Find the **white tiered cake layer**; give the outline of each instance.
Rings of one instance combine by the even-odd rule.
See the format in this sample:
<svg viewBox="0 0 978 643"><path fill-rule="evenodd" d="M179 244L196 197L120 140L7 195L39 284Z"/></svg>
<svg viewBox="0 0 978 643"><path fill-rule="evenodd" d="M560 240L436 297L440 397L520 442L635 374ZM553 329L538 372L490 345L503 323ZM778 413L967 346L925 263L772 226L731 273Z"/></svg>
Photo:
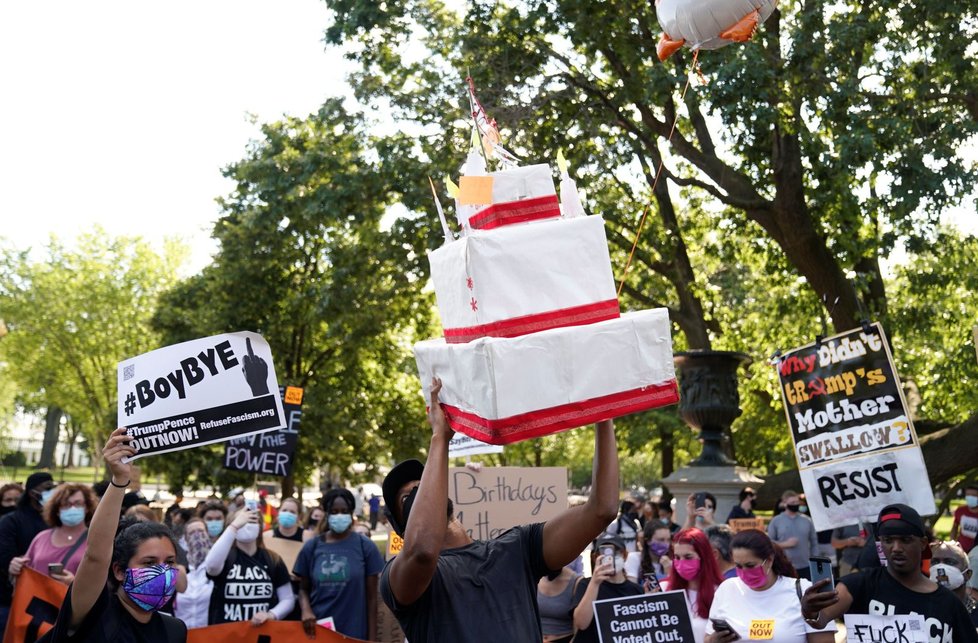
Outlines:
<svg viewBox="0 0 978 643"><path fill-rule="evenodd" d="M603 221L598 215L568 219L559 219L516 226L506 226L490 231L475 231L430 253L431 274L446 340L451 343L463 343L482 337L513 337L557 327L588 324L618 317L619 310Z"/></svg>
<svg viewBox="0 0 978 643"><path fill-rule="evenodd" d="M628 313L619 318L583 326L558 328L513 338L483 338L464 344L450 344L441 339L416 343L414 351L426 399L430 400L430 386L433 375L442 379L443 387L439 398L454 430L491 444L507 444L677 402L678 392L674 371L669 318L665 308Z"/></svg>

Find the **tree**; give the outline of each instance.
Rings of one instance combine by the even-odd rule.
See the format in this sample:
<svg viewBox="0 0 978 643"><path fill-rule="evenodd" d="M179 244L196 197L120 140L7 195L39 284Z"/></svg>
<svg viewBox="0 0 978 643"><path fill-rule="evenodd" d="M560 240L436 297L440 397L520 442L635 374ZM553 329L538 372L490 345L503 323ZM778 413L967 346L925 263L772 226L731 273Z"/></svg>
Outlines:
<svg viewBox="0 0 978 643"><path fill-rule="evenodd" d="M3 378L16 382L20 403L57 415L56 428L60 432L60 408L82 431L96 460L105 437L116 425L116 368L119 361L157 347L158 341L148 322L160 292L174 283L185 249L168 241L160 254L144 241L127 237L112 238L100 229L79 237L76 248L68 248L53 237L45 249L44 258L34 260L29 252L6 249L0 254L0 304L9 332L0 343L0 362L4 369Z"/></svg>
<svg viewBox="0 0 978 643"><path fill-rule="evenodd" d="M624 290L628 304L666 305L682 334L678 347L752 348L801 345L820 332L818 313L827 314L835 331L847 330L870 315L889 328L894 301L879 264L900 243L912 253L935 247L935 226L942 211L971 191L977 167L956 152L978 129L976 65L968 50L975 38L975 6L960 0L923 6L883 0L871 6L810 0L783 3L750 42L702 55L698 64L709 85L678 95L692 61L685 53L661 65L654 54L658 29L652 3L631 1L602 5L582 0L528 0L521 2L471 2L464 17L431 0L378 5L347 0L328 2L336 17L326 40L345 44L361 66L351 82L361 100L425 130L417 150L437 167L459 158L467 137L461 70L470 70L511 148L528 156L550 155L561 146L574 166L587 174L588 207L606 217L616 267L636 236L636 216L647 205L657 216L643 236ZM751 419L769 421L779 401L769 372L757 358L744 408L760 413ZM742 429L753 461L773 472L791 464L786 451L776 452L751 427ZM746 256L752 264L717 266L717 258ZM776 446L784 446L783 419L762 434L781 433ZM741 312L765 320L752 332ZM685 188L684 199L675 205L677 190ZM653 181L661 162L663 179Z"/></svg>
<svg viewBox="0 0 978 643"><path fill-rule="evenodd" d="M424 442L424 410L408 349L414 340L431 335L431 296L419 295L421 281L413 271L420 251L402 238L397 228L385 230L387 211L395 199L387 179L399 170L385 165L381 151L395 142L367 138L359 115L346 113L339 100L331 100L309 118L290 117L262 126L262 138L252 143L245 158L225 169L225 175L237 183L234 192L220 201L224 213L212 232L220 247L214 261L199 275L179 284L163 300L154 320L169 343L244 328L261 332L271 346L279 383L304 387L303 416L294 467L296 478L304 482L319 465L345 472L353 462L367 462L369 475L392 453L399 459L417 453ZM172 484L182 486L193 471L198 481L227 486L240 478L220 470L220 445L147 464L165 469ZM293 480L286 479L282 493L290 494Z"/></svg>

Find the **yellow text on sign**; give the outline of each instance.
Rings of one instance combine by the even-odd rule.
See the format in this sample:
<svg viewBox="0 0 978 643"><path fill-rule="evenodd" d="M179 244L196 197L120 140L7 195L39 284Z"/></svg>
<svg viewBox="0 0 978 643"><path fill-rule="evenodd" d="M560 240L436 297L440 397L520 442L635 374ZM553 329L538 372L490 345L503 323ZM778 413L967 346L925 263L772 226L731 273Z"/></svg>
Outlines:
<svg viewBox="0 0 978 643"><path fill-rule="evenodd" d="M397 555L403 550L404 542L400 536L393 532L391 532L389 536L388 545L388 557Z"/></svg>
<svg viewBox="0 0 978 643"><path fill-rule="evenodd" d="M753 620L750 622L749 639L754 640L767 640L773 638L774 626L775 622L774 619L767 619L763 620Z"/></svg>
<svg viewBox="0 0 978 643"><path fill-rule="evenodd" d="M297 405L302 403L303 393L303 389L298 387L287 386L285 392L285 402L289 404L293 404Z"/></svg>

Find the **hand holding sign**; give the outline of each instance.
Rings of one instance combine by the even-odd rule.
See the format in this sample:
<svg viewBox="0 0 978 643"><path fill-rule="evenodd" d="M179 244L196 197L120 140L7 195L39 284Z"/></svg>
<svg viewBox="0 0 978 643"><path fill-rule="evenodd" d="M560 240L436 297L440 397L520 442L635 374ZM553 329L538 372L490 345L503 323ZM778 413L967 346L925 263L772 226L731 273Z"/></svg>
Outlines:
<svg viewBox="0 0 978 643"><path fill-rule="evenodd" d="M116 486L123 485L128 485L131 480L131 467L130 460L136 453L135 449L129 444L133 438L127 434L127 428L117 428L111 435L104 447L102 453L105 463L111 474L111 480Z"/></svg>
<svg viewBox="0 0 978 643"><path fill-rule="evenodd" d="M268 366L264 359L254 353L252 346L250 336L246 341L247 354L243 357L243 366L242 371L250 388L254 396L268 395L269 391L267 382L268 370Z"/></svg>
<svg viewBox="0 0 978 643"><path fill-rule="evenodd" d="M438 397L442 387L442 381L436 377L432 379L430 406L428 412L428 420L432 427L432 432L433 436L443 436L447 441L451 440L455 433L451 428L440 403Z"/></svg>

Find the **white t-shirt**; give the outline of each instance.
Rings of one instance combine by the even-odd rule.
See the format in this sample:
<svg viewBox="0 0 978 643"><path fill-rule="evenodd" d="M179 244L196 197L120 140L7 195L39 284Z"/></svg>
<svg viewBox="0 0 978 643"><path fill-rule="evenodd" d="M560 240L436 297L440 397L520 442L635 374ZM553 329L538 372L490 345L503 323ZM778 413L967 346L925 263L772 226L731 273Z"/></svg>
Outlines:
<svg viewBox="0 0 978 643"><path fill-rule="evenodd" d="M685 589L685 594L691 620L691 627L695 643L704 643L708 621L706 618L699 616L696 610L696 604L698 596L698 591L689 589Z"/></svg>
<svg viewBox="0 0 978 643"><path fill-rule="evenodd" d="M770 643L805 643L807 632L833 632L837 629L833 622L821 630L813 629L803 621L800 603L793 578L781 577L767 590L759 591L752 590L738 578L729 579L718 585L710 611L710 619L725 619L743 640L761 640ZM801 585L802 594L812 584L802 578ZM706 633L714 633L712 623L707 622Z"/></svg>
<svg viewBox="0 0 978 643"><path fill-rule="evenodd" d="M629 552L625 561L624 570L627 579L636 583L641 584L638 579L640 573L642 553L640 552Z"/></svg>

